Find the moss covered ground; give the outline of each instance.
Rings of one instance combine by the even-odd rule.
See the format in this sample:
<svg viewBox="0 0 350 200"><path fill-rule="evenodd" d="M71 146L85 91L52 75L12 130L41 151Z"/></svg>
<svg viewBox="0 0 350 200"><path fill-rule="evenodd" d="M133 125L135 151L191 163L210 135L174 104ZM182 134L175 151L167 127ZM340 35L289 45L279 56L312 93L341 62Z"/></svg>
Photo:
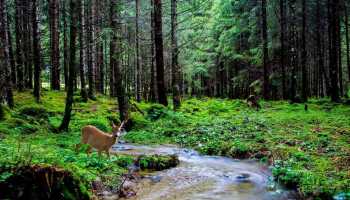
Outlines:
<svg viewBox="0 0 350 200"><path fill-rule="evenodd" d="M138 103L137 106L144 111L144 115L132 107L133 128L122 138L129 142L145 144L159 144L172 143L187 147L193 148L204 154L227 156L237 158L253 158L271 164L273 173L278 181L289 187L298 189L303 196L312 196L325 199L333 197L340 199L350 198L350 106L330 103L328 99L320 100L311 100L308 104L308 111L304 111L304 105L280 101L268 102L261 102L262 109L258 112L254 109L248 107L244 101L202 98L204 99L185 99L179 111L175 112L160 105L147 103ZM99 157L95 151L89 158L83 151L76 153L74 147L80 140L80 130L84 125L91 124L105 131L110 131L110 121L117 121L118 117L116 100L102 96L98 96L96 101L81 102L78 93L75 97L74 110L69 132L65 133L55 133L55 127L58 127L63 115L65 96L63 92L52 92L44 91L41 104L36 104L33 97L29 92L15 94L16 107L12 110L4 108L4 119L0 121L0 183L12 176L14 171L9 169L30 165L50 165L65 169L71 172L81 181L81 185L91 193L91 182L99 178L108 186L112 187L118 184L120 175L126 172L127 165L131 163L133 158L129 156L112 156L110 160L105 157Z"/></svg>

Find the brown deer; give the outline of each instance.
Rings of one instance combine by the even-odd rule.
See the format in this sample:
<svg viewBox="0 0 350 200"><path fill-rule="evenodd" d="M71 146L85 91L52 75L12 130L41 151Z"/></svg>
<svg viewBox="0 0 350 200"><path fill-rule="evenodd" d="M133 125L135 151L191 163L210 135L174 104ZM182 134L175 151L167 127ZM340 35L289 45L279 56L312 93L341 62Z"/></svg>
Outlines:
<svg viewBox="0 0 350 200"><path fill-rule="evenodd" d="M80 148L82 144L89 144L88 148L86 152L89 155L91 152L92 148L95 148L98 152L101 157L102 152L105 152L109 158L109 150L113 144L114 145L117 141L117 140L121 134L127 120L126 120L122 122L120 126L116 126L113 122L112 127L112 134L105 133L94 126L88 125L82 128L81 143L77 144L76 146L76 150L77 152Z"/></svg>

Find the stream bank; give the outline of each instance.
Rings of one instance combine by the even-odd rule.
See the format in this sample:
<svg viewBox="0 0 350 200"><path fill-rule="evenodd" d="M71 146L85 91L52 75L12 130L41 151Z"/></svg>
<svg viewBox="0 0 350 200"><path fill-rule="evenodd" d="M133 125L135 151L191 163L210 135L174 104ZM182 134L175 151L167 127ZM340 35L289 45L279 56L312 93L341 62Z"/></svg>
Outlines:
<svg viewBox="0 0 350 200"><path fill-rule="evenodd" d="M123 199L140 200L174 200L178 199L185 200L200 200L204 199L211 200L230 200L234 199L247 200L255 199L268 200L298 200L296 192L285 189L273 181L269 167L265 165L252 160L241 160L218 156L203 156L192 150L180 148L170 145L165 145L149 146L129 144L118 144L113 147L113 152L117 154L124 154L137 156L144 155L177 155L180 161L179 165L173 168L161 171L156 171L142 174L142 178L132 183L126 184L129 190L131 186L135 194ZM103 199L112 199L105 196Z"/></svg>

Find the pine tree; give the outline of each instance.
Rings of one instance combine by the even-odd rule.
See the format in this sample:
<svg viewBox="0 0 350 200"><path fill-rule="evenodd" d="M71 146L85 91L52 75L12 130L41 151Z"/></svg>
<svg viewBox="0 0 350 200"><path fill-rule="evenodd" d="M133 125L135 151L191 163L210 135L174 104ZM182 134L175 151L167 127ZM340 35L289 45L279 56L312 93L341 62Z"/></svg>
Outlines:
<svg viewBox="0 0 350 200"><path fill-rule="evenodd" d="M160 0L154 0L154 16L153 21L154 19L155 49L155 57L156 65L157 77L156 75L157 82L158 98L158 102L166 106L168 105L166 94L165 84L164 79L164 66L163 43L162 22L162 1Z"/></svg>
<svg viewBox="0 0 350 200"><path fill-rule="evenodd" d="M67 94L65 108L64 116L61 124L59 128L60 131L66 131L68 130L71 117L71 114L73 102L74 81L75 73L75 68L76 62L75 64L76 50L77 31L78 23L77 25L79 12L78 5L78 0L70 0L70 14L71 18L70 27L70 53L69 68L69 72L67 90Z"/></svg>

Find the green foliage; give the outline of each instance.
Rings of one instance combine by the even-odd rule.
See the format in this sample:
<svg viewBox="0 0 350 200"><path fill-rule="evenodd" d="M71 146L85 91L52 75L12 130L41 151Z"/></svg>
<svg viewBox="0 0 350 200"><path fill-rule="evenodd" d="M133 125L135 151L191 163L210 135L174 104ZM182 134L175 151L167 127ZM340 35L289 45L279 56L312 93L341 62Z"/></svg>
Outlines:
<svg viewBox="0 0 350 200"><path fill-rule="evenodd" d="M178 160L177 156L173 155L174 156L167 156L155 155L153 156L142 156L140 160L140 165L141 169L155 170L159 171L160 170L168 169L176 166L179 164L179 160Z"/></svg>
<svg viewBox="0 0 350 200"><path fill-rule="evenodd" d="M119 124L120 124L119 116L115 115L109 115L108 114L107 119L110 123Z"/></svg>
<svg viewBox="0 0 350 200"><path fill-rule="evenodd" d="M244 158L249 157L248 152L249 154L250 149L248 145L246 143L238 141L234 141L230 150L229 154L233 157L240 158Z"/></svg>
<svg viewBox="0 0 350 200"><path fill-rule="evenodd" d="M158 120L160 118L165 116L167 112L167 108L160 104L154 104L148 108L147 111L147 117L151 120Z"/></svg>
<svg viewBox="0 0 350 200"><path fill-rule="evenodd" d="M25 106L20 108L19 110L19 114L22 116L26 116L33 117L39 119L47 119L49 115L47 109L41 106L33 105L35 106Z"/></svg>

